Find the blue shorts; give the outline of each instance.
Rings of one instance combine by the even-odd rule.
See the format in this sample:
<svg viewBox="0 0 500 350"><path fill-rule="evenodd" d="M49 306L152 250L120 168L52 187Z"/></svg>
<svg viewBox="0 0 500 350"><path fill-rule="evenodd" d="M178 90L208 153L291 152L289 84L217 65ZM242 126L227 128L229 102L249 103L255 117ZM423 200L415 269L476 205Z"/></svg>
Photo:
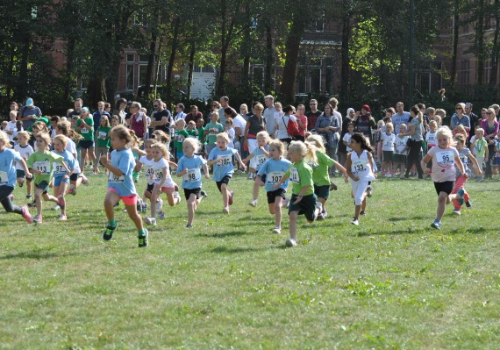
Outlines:
<svg viewBox="0 0 500 350"><path fill-rule="evenodd" d="M496 165L500 165L500 157L495 157L493 160L493 164Z"/></svg>
<svg viewBox="0 0 500 350"><path fill-rule="evenodd" d="M63 182L67 184L69 184L70 180L69 178L64 179L64 176L55 176L54 179L54 186L56 187L60 186Z"/></svg>

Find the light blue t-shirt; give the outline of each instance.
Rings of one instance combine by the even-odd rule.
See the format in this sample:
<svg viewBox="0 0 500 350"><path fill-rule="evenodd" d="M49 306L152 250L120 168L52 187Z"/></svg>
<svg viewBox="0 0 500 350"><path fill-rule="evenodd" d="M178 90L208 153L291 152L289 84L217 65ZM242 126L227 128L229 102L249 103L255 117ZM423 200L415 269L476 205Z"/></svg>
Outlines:
<svg viewBox="0 0 500 350"><path fill-rule="evenodd" d="M268 158L260 148L261 147L256 147L253 152L252 155L252 156L255 160L255 168L257 172L260 168L268 159ZM269 145L267 145L263 148L268 152L269 150Z"/></svg>
<svg viewBox="0 0 500 350"><path fill-rule="evenodd" d="M216 147L210 151L209 160L213 160L217 159L220 161L213 165L214 169L213 180L220 181L226 176L232 177L234 171L233 160L233 155L237 154L238 150L229 147L225 150L222 150Z"/></svg>
<svg viewBox="0 0 500 350"><path fill-rule="evenodd" d="M198 155L191 157L185 155L178 161L178 167L177 172L181 172L185 169L187 169L187 173L183 177L181 186L185 189L196 189L202 187L202 176L201 167L206 164L206 160L202 157Z"/></svg>
<svg viewBox="0 0 500 350"><path fill-rule="evenodd" d="M259 168L258 175L261 176L266 175L265 186L265 190L268 192L277 190L277 188L274 188L274 184L278 183L285 174L288 169L292 163L288 160L284 158L279 159L281 160L277 160L270 158ZM279 188L286 190L288 185L288 179L281 184Z"/></svg>
<svg viewBox="0 0 500 350"><path fill-rule="evenodd" d="M108 187L116 190L119 196L129 196L135 194L137 194L135 186L133 181L132 174L135 167L135 161L134 156L129 148L120 151L118 150L113 150L111 154L111 159L110 164L119 169L123 173L121 176L117 176L111 172L109 176Z"/></svg>
<svg viewBox="0 0 500 350"><path fill-rule="evenodd" d="M15 187L16 180L17 178L16 174L15 161L20 162L22 159L19 153L10 149L5 148L0 154L0 186L4 186Z"/></svg>
<svg viewBox="0 0 500 350"><path fill-rule="evenodd" d="M68 169L72 170L75 166L75 159L71 153L66 150L62 151L64 152L59 152L53 151L54 154L58 155L63 157L64 161L68 168ZM53 166L54 170L53 174L55 178L56 177L62 177L66 175L70 176L68 175L66 170L60 162L54 162Z"/></svg>

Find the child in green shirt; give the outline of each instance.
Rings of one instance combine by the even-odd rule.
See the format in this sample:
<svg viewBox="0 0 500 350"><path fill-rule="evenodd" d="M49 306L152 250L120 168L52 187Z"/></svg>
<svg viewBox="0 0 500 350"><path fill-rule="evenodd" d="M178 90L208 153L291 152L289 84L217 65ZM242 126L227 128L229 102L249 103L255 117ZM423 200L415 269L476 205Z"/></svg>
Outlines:
<svg viewBox="0 0 500 350"><path fill-rule="evenodd" d="M175 125L176 131L175 129L174 146L176 156L176 160L179 161L183 156L183 143L185 138L189 137L189 134L185 129L186 124L184 119L178 119Z"/></svg>
<svg viewBox="0 0 500 350"><path fill-rule="evenodd" d="M96 175L99 171L98 167L99 165L99 161L100 157L104 155L107 156L110 148L110 131L111 129L110 122L107 116L103 115L100 119L100 123L96 133L96 160L94 163L94 169L93 171Z"/></svg>

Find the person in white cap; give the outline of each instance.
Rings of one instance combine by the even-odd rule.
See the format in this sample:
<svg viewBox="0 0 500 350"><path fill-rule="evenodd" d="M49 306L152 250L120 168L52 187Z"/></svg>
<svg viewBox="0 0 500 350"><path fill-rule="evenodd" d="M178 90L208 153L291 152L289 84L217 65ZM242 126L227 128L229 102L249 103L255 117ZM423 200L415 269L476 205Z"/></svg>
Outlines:
<svg viewBox="0 0 500 350"><path fill-rule="evenodd" d="M20 115L19 121L20 119L23 123L23 128L26 129L32 126L32 125L36 120L42 116L42 113L39 107L35 106L32 98L27 98L25 105L21 109L19 113Z"/></svg>

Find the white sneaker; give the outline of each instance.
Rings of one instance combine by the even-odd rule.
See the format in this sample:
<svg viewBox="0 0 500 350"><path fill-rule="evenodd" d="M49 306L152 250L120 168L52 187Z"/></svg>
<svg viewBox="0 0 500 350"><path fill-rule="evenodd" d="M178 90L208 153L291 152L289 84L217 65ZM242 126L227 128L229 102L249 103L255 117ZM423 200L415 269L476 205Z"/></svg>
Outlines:
<svg viewBox="0 0 500 350"><path fill-rule="evenodd" d="M147 225L148 224L151 225L156 226L156 219L151 217L146 217L145 221Z"/></svg>
<svg viewBox="0 0 500 350"><path fill-rule="evenodd" d="M279 227L274 227L272 230L273 233L277 234L281 234L281 228Z"/></svg>
<svg viewBox="0 0 500 350"><path fill-rule="evenodd" d="M179 193L180 192L175 191L173 194L174 199L176 199L177 200L178 198L178 202L179 204L182 200L182 199Z"/></svg>
<svg viewBox="0 0 500 350"><path fill-rule="evenodd" d="M163 205L164 203L162 199L159 199L156 203L156 213L160 213L162 211Z"/></svg>
<svg viewBox="0 0 500 350"><path fill-rule="evenodd" d="M297 244L295 240L290 238L288 238L285 242L285 246L288 247L293 247L297 246Z"/></svg>
<svg viewBox="0 0 500 350"><path fill-rule="evenodd" d="M58 221L67 221L67 216L63 214L62 214L58 217Z"/></svg>
<svg viewBox="0 0 500 350"><path fill-rule="evenodd" d="M251 200L249 203L249 205L253 207L257 207L257 200Z"/></svg>
<svg viewBox="0 0 500 350"><path fill-rule="evenodd" d="M354 219L354 217L351 221L351 225L352 224L356 226L359 226L359 222L358 219Z"/></svg>
<svg viewBox="0 0 500 350"><path fill-rule="evenodd" d="M454 209L452 213L453 215L457 215L457 216L461 215L461 213L460 209Z"/></svg>
<svg viewBox="0 0 500 350"><path fill-rule="evenodd" d="M58 205L56 205L54 206L50 209L55 211L57 210L60 210L60 206Z"/></svg>

